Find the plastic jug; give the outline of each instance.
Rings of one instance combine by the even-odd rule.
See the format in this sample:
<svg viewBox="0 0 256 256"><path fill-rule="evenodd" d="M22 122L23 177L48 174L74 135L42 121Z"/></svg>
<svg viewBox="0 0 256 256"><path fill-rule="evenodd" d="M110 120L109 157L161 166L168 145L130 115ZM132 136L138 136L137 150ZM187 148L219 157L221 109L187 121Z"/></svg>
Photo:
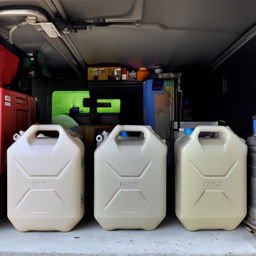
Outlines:
<svg viewBox="0 0 256 256"><path fill-rule="evenodd" d="M238 136L234 134L230 128L221 126L197 126L190 136L184 136L176 141L175 146L175 157L176 175L175 179L176 187L176 200L175 211L178 218L181 222L188 230L210 229L218 229L231 230L237 227L246 215L246 189L246 166L247 146ZM203 138L199 137L200 132L212 132L219 137Z"/></svg>
<svg viewBox="0 0 256 256"><path fill-rule="evenodd" d="M248 146L248 176L249 174L248 181L248 187L249 185L248 192L249 192L248 197L249 195L248 202L248 214L246 219L246 223L253 227L255 230L256 228L256 135L254 135L247 138L246 142Z"/></svg>
<svg viewBox="0 0 256 256"><path fill-rule="evenodd" d="M94 164L94 215L96 219L103 228L107 230L120 229L138 229L153 230L162 221L166 214L166 163L167 147L155 133L151 128L144 126L122 125L117 125L110 134L99 146L95 151ZM133 137L119 136L121 131L142 133L140 137Z"/></svg>
<svg viewBox="0 0 256 256"><path fill-rule="evenodd" d="M84 147L82 142L78 139L70 136L66 132L60 125L33 125L13 144L9 148L7 154L8 205L8 217L17 230L22 231L28 231L32 230L43 231L55 230L64 231L70 231L80 220L84 214ZM39 137L35 136L41 131L58 131L59 138Z"/></svg>

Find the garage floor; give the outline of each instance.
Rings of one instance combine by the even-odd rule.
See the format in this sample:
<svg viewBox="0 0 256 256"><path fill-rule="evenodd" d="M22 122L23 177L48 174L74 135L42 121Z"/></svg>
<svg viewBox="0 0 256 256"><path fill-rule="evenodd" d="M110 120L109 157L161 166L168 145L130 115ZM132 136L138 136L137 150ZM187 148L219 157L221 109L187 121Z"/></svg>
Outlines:
<svg viewBox="0 0 256 256"><path fill-rule="evenodd" d="M74 255L160 255L170 256L203 255L211 256L216 255L234 255L238 256L249 255L256 255L256 238L244 228L240 226L234 231L204 231L190 232L185 230L177 220L173 218L169 218L162 223L155 231L129 230L105 231L93 220L86 220L81 223L72 231L67 233L55 232L33 232L21 233L15 230L13 226L6 220L2 220L0 224L0 256L9 255L13 255L28 256L33 255L59 255L63 256Z"/></svg>

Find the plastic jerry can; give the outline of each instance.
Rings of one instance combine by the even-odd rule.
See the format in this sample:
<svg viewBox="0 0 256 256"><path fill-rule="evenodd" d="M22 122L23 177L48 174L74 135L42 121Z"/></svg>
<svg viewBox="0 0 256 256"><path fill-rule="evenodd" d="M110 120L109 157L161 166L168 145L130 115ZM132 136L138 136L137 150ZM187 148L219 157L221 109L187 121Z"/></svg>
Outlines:
<svg viewBox="0 0 256 256"><path fill-rule="evenodd" d="M107 230L120 229L137 229L152 230L156 228L166 215L166 163L167 147L163 141L156 135L152 129L146 126L121 125L117 125L103 142L98 147L95 152L94 159L94 215L96 219L103 228ZM124 131L129 132L127 134L136 133L141 135L136 137L128 136L122 137L118 135Z"/></svg>
<svg viewBox="0 0 256 256"><path fill-rule="evenodd" d="M236 135L232 131L229 127L219 126L197 126L190 136L184 136L176 141L175 146L175 159L176 173L175 182L176 188L175 211L178 218L187 230L212 229L217 229L232 230L237 227L246 215L247 207L246 167L247 147L245 143ZM213 132L215 136L202 138L198 135L203 132Z"/></svg>
<svg viewBox="0 0 256 256"><path fill-rule="evenodd" d="M256 133L254 133L254 135L247 138L246 142L248 146L248 184L248 210L248 214L245 221L246 223L255 229L256 229Z"/></svg>
<svg viewBox="0 0 256 256"><path fill-rule="evenodd" d="M84 147L82 142L78 139L71 136L59 125L32 125L16 142L9 147L7 154L7 161L8 207L7 211L9 219L16 229L20 231L28 231L32 230L41 231L48 231L52 230L65 231L70 231L80 220L84 214ZM43 137L37 137L38 132L57 131L59 135L59 138Z"/></svg>

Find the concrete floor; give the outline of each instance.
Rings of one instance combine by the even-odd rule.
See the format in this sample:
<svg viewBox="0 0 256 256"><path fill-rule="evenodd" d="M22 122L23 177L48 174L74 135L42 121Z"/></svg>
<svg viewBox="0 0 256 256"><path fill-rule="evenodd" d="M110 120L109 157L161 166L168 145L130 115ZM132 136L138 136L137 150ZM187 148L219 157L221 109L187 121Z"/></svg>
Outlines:
<svg viewBox="0 0 256 256"><path fill-rule="evenodd" d="M224 255L249 256L256 255L256 238L249 232L241 226L234 231L202 231L192 232L186 231L176 219L172 218L166 220L154 231L130 230L104 231L100 227L95 221L84 221L77 226L73 231L67 233L53 232L33 232L21 233L15 230L10 223L6 220L0 222L0 256L12 256L16 255L23 256L42 255L46 256L59 255L63 256L76 255L94 255L120 255L124 256L139 255L157 255L172 256L205 255L209 256L218 255Z"/></svg>

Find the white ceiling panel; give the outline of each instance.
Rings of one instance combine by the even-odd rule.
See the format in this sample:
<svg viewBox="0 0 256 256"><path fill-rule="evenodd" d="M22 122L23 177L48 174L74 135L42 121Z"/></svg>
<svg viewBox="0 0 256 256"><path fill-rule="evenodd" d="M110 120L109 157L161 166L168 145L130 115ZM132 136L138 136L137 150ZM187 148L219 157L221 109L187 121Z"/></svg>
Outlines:
<svg viewBox="0 0 256 256"><path fill-rule="evenodd" d="M103 18L107 20L118 21L123 18L131 22L130 26L125 24L102 27L93 27L73 33L68 35L84 59L88 64L105 63L115 63L142 66L158 63L176 68L193 65L208 66L256 23L256 0L133 0L36 0L24 1L0 0L0 7L13 6L24 6L39 7L48 12L51 20L56 12L55 7L62 6L66 13L68 18L87 21L93 18ZM9 25L13 25L14 19L9 19ZM136 18L138 26L132 25ZM24 44L33 44L24 40ZM33 36L28 38L33 41ZM38 48L38 40L35 44ZM8 24L0 23L7 26Z"/></svg>
<svg viewBox="0 0 256 256"><path fill-rule="evenodd" d="M236 0L143 0L142 19L138 21L141 25L139 28L127 26L119 27L114 26L98 28L94 27L85 31L80 31L76 34L71 34L71 38L80 51L85 60L90 64L94 64L98 62L105 62L127 64L137 63L139 65L147 65L158 63L175 67L191 65L208 65L212 62L242 35L255 24L256 18L256 1ZM114 18L132 12L139 0L77 0L73 1L64 0L60 1L70 17L75 17L84 20L95 17Z"/></svg>
<svg viewBox="0 0 256 256"><path fill-rule="evenodd" d="M179 30L167 30L152 26L130 27L112 26L114 27L96 27L76 34L72 34L72 41L78 46L81 53L90 65L99 62L111 62L139 66L160 63L163 65L180 66L197 64L200 65L211 62L213 58L216 58L223 49L227 48L230 42L234 41L236 36L232 34L219 33L213 32L199 32Z"/></svg>

